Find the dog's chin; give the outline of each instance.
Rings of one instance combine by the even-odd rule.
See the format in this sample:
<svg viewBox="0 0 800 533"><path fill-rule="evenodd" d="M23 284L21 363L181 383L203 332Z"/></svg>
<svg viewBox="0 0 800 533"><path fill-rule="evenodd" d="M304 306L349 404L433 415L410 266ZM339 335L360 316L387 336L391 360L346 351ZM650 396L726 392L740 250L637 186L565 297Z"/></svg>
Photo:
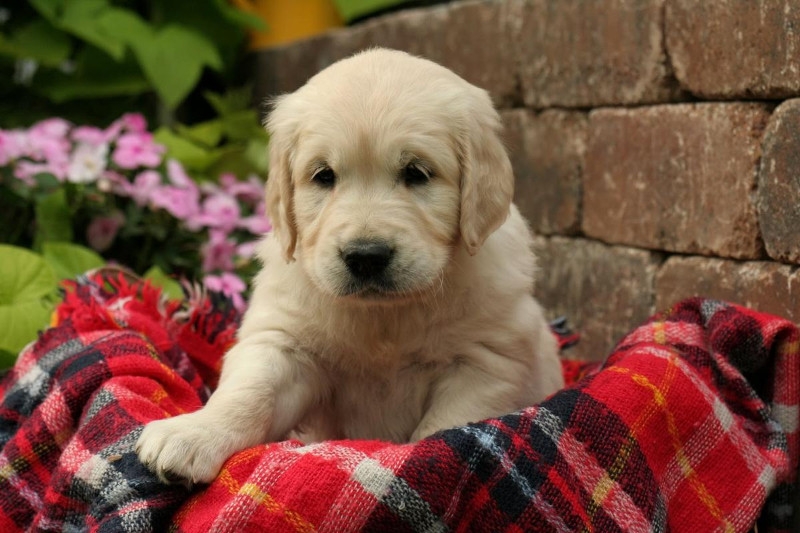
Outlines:
<svg viewBox="0 0 800 533"><path fill-rule="evenodd" d="M345 288L338 294L339 298L356 304L367 305L395 305L413 300L418 295L416 291L399 290L393 286L385 284L362 284L354 283Z"/></svg>
<svg viewBox="0 0 800 533"><path fill-rule="evenodd" d="M363 282L356 280L348 280L333 293L337 298L358 305L396 305L419 300L431 291L429 285L424 287L401 285L385 280Z"/></svg>

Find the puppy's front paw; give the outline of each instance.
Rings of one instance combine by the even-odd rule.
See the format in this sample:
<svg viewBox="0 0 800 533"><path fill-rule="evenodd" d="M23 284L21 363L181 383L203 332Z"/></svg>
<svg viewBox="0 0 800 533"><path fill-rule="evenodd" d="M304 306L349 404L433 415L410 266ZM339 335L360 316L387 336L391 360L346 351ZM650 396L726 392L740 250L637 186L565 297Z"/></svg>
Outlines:
<svg viewBox="0 0 800 533"><path fill-rule="evenodd" d="M137 442L135 448L140 460L165 483L183 482L189 486L195 483L207 483L212 481L218 474L224 461L235 451L235 439L221 428L213 427L203 420L202 411L163 420L154 421L147 424Z"/></svg>

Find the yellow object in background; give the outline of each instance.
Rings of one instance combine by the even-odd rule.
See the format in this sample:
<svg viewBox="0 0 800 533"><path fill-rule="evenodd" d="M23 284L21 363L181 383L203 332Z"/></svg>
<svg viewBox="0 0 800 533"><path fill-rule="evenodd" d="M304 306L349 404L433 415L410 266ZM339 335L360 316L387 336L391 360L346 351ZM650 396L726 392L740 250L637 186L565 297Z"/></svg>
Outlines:
<svg viewBox="0 0 800 533"><path fill-rule="evenodd" d="M230 0L234 5L243 10L254 14L262 18L267 26L266 30L262 32L256 31L251 32L249 48L254 49L266 48L287 43L321 33L331 28L342 26L342 20L332 0Z"/></svg>

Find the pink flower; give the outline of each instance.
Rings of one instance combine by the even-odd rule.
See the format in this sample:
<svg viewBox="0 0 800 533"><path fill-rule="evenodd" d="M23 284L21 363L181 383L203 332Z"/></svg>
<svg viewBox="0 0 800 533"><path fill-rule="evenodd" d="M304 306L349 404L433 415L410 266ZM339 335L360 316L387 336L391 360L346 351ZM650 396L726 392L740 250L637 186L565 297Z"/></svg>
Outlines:
<svg viewBox="0 0 800 533"><path fill-rule="evenodd" d="M259 244L259 240L253 240L241 244L236 247L236 254L240 257L246 259L250 259L254 257L256 253L257 248Z"/></svg>
<svg viewBox="0 0 800 533"><path fill-rule="evenodd" d="M129 132L138 133L144 133L147 129L147 122L143 115L139 113L125 113L119 120L122 124L124 129Z"/></svg>
<svg viewBox="0 0 800 533"><path fill-rule="evenodd" d="M243 218L237 223L238 227L246 229L255 235L262 235L269 232L272 228L271 223L265 212L265 202L261 201L256 207L254 214L248 217Z"/></svg>
<svg viewBox="0 0 800 533"><path fill-rule="evenodd" d="M179 162L173 159L169 159L167 162L167 176L172 184L182 188L196 188L196 185L193 179L189 177L184 168Z"/></svg>
<svg viewBox="0 0 800 533"><path fill-rule="evenodd" d="M112 156L114 163L121 168L128 169L133 169L140 166L147 167L155 167L159 165L165 148L161 145L154 143L150 133L127 133L120 136L116 142L116 148Z"/></svg>
<svg viewBox="0 0 800 533"><path fill-rule="evenodd" d="M61 119L55 118L39 122L28 130L27 139L27 156L37 161L43 161L51 165L53 174L60 179L64 180L69 162L69 154L72 144L66 136L70 127L69 123Z"/></svg>
<svg viewBox="0 0 800 533"><path fill-rule="evenodd" d="M239 205L233 197L223 193L218 193L205 199L202 206L202 211L198 216L193 218L192 223L199 226L204 226L212 228L217 228L227 233L233 230L239 224L240 210Z"/></svg>
<svg viewBox="0 0 800 533"><path fill-rule="evenodd" d="M114 211L111 215L97 217L91 222L87 228L86 235L87 241L92 248L99 252L102 252L110 248L119 230L125 223L125 216L119 211Z"/></svg>
<svg viewBox="0 0 800 533"><path fill-rule="evenodd" d="M24 132L17 130L0 130L0 165L6 165L10 162L20 157L24 154L26 141Z"/></svg>
<svg viewBox="0 0 800 533"><path fill-rule="evenodd" d="M243 311L246 306L244 299L242 295L246 287L245 283L235 274L229 272L225 272L219 276L211 275L204 276L203 282L208 290L221 293L231 298L232 302L236 309Z"/></svg>
<svg viewBox="0 0 800 533"><path fill-rule="evenodd" d="M39 163L24 160L19 162L15 165L14 172L14 176L32 186L35 184L34 177L39 174L47 173L53 175L60 181L64 181L67 174L68 165L68 161L63 161Z"/></svg>
<svg viewBox="0 0 800 533"><path fill-rule="evenodd" d="M60 138L65 138L71 126L69 122L63 119L56 117L40 121L32 126L29 131L31 135L39 137Z"/></svg>
<svg viewBox="0 0 800 533"><path fill-rule="evenodd" d="M151 170L146 170L138 174L132 183L127 183L125 187L126 191L126 195L132 198L138 206L144 206L148 204L152 198L160 189L162 181L161 175L157 171Z"/></svg>
<svg viewBox="0 0 800 533"><path fill-rule="evenodd" d="M111 141L115 139L124 131L131 133L144 133L147 127L146 120L141 114L135 113L129 113L124 115L112 123L104 132L107 141Z"/></svg>
<svg viewBox="0 0 800 533"><path fill-rule="evenodd" d="M248 203L254 205L264 198L264 182L255 176L250 176L247 181L239 181L232 175L233 180L225 179L226 175L223 175L219 177L224 189L228 194Z"/></svg>
<svg viewBox="0 0 800 533"><path fill-rule="evenodd" d="M106 169L107 162L108 148L108 144L91 145L93 144L80 143L74 150L67 169L67 180L74 183L92 183L100 179L103 173Z"/></svg>
<svg viewBox="0 0 800 533"><path fill-rule="evenodd" d="M78 142L93 145L99 145L107 143L110 139L104 130L91 126L78 126L72 130L71 135L72 140Z"/></svg>
<svg viewBox="0 0 800 533"><path fill-rule="evenodd" d="M194 231L202 227L193 221L200 213L200 191L196 184L186 173L181 164L171 158L167 163L167 175L172 185L158 187L150 192L150 201L151 205L165 209L177 218L183 221L187 228Z"/></svg>
<svg viewBox="0 0 800 533"><path fill-rule="evenodd" d="M211 230L209 234L209 240L202 248L203 262L202 267L204 272L210 272L218 270L227 271L234 269L233 258L236 252L236 242L227 238L227 233L217 230Z"/></svg>
<svg viewBox="0 0 800 533"><path fill-rule="evenodd" d="M154 207L163 208L175 217L185 222L188 228L194 230L199 229L199 227L193 225L190 221L200 213L199 199L200 200L198 188L183 188L172 186L162 186L151 191L150 198L150 202Z"/></svg>

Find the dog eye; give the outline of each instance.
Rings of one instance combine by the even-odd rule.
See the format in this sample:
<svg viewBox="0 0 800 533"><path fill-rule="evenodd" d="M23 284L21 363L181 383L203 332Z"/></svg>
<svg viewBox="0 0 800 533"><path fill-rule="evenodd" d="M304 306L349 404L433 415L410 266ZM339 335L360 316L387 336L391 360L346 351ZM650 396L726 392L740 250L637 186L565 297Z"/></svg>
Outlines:
<svg viewBox="0 0 800 533"><path fill-rule="evenodd" d="M321 186L329 188L333 186L336 180L336 176L333 170L327 167L319 169L316 173L313 174L311 180Z"/></svg>
<svg viewBox="0 0 800 533"><path fill-rule="evenodd" d="M430 176L426 170L415 164L409 164L402 170L402 178L407 186L415 186L425 184L430 180Z"/></svg>

